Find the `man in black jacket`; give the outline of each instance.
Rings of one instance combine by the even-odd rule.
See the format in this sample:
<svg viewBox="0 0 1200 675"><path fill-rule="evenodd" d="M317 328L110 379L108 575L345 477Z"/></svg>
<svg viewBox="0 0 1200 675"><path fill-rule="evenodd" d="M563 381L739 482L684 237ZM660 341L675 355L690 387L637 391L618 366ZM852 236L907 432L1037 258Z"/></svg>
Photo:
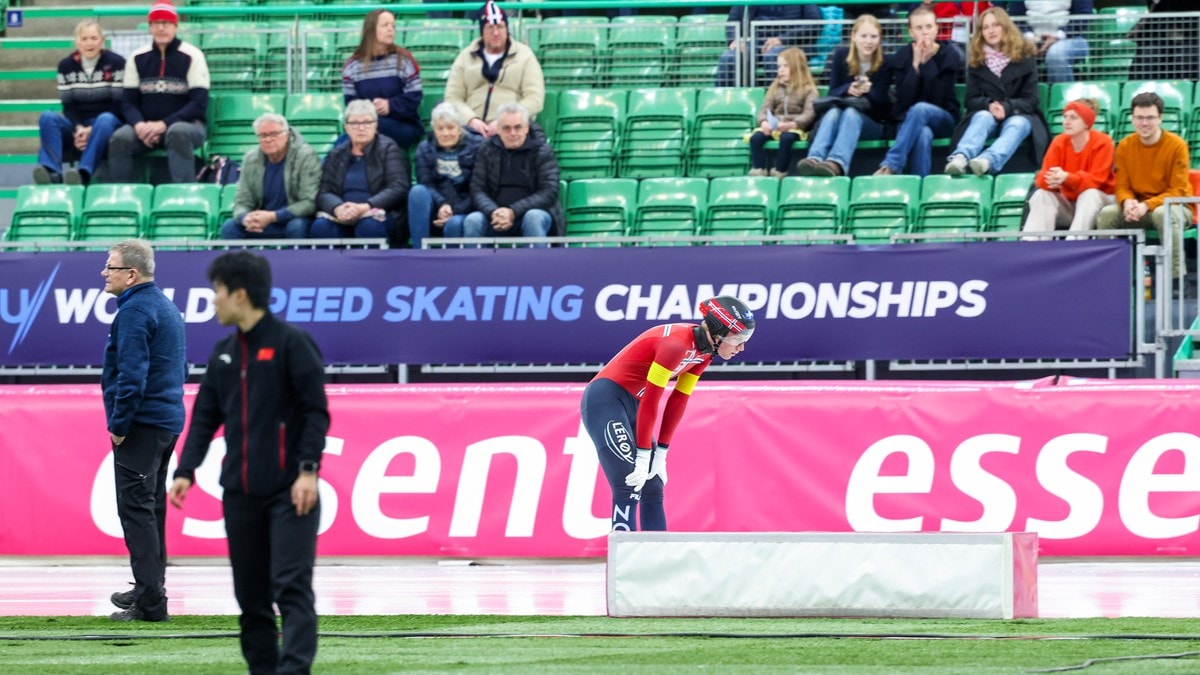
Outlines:
<svg viewBox="0 0 1200 675"><path fill-rule="evenodd" d="M325 393L323 359L310 335L275 318L268 310L272 274L266 259L243 250L218 255L207 271L216 294L213 302L218 321L238 329L216 345L196 399L183 454L170 491L171 504L180 508L218 428L224 425L226 456L222 464L223 509L236 595L241 611L241 649L252 673L309 673L317 645L317 620L312 580L319 517L318 472L330 421ZM273 604L278 605L282 618L282 650L280 646Z"/></svg>
<svg viewBox="0 0 1200 675"><path fill-rule="evenodd" d="M464 237L491 237L524 236L530 237L561 236L565 228L565 220L559 200L559 170L556 157L552 149L539 135L530 133L530 113L523 105L514 103L501 106L497 120L498 134L480 145L472 175L470 188L474 211L464 221Z"/></svg>

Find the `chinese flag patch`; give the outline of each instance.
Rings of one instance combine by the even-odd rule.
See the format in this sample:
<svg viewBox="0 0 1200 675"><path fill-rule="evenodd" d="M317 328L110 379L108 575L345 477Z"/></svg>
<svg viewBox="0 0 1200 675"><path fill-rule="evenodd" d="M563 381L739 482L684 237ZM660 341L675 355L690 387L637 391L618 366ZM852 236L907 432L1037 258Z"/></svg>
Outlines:
<svg viewBox="0 0 1200 675"><path fill-rule="evenodd" d="M257 361L272 361L274 357L274 349L270 347L263 347L258 350L257 357Z"/></svg>

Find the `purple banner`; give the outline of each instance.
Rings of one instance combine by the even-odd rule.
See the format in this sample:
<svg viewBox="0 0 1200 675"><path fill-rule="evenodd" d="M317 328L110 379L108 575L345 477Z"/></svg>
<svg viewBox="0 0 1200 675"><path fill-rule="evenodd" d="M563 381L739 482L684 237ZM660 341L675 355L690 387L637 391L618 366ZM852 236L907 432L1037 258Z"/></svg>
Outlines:
<svg viewBox="0 0 1200 675"><path fill-rule="evenodd" d="M348 251L304 250L265 251L275 270L272 312L311 331L330 363L572 363L605 361L628 340L653 323L695 320L698 300L717 294L738 295L755 311L759 326L742 359L748 361L1002 358L1124 358L1133 350L1131 303L1133 247L1122 239L1060 242L990 242L880 246L736 246L519 250ZM99 365L105 337L117 304L100 290L105 252L42 252L0 254L0 365ZM160 251L156 281L178 305L187 322L189 359L203 364L214 342L230 330L216 323L204 269L218 251Z"/></svg>

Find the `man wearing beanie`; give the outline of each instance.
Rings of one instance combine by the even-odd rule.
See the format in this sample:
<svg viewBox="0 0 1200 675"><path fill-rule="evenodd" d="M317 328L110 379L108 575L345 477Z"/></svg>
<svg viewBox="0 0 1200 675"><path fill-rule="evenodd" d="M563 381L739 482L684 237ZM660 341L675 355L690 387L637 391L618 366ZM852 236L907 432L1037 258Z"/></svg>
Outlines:
<svg viewBox="0 0 1200 675"><path fill-rule="evenodd" d="M460 53L452 65L443 100L455 105L467 120L470 128L488 137L496 134L496 112L504 105L519 103L535 117L543 109L545 89L543 74L540 64L530 48L510 38L508 30L508 18L506 12L494 2L488 1L479 12L481 36Z"/></svg>
<svg viewBox="0 0 1200 675"><path fill-rule="evenodd" d="M1042 166L1035 179L1037 189L1030 198L1028 215L1022 230L1029 232L1045 232L1068 227L1072 231L1094 229L1097 216L1102 208L1115 203L1115 179L1113 171L1114 143L1109 135L1093 129L1099 106L1093 99L1078 99L1067 104L1062 114L1063 132L1052 141L1045 155Z"/></svg>
<svg viewBox="0 0 1200 675"><path fill-rule="evenodd" d="M127 125L115 132L110 142L109 163L114 182L140 182L135 176L134 157L158 148L165 148L168 157L169 183L194 183L196 172L194 153L206 140L206 113L209 97L210 77L204 54L195 46L176 38L179 16L171 0L155 0L148 17L153 42L133 54L125 68L123 111Z"/></svg>

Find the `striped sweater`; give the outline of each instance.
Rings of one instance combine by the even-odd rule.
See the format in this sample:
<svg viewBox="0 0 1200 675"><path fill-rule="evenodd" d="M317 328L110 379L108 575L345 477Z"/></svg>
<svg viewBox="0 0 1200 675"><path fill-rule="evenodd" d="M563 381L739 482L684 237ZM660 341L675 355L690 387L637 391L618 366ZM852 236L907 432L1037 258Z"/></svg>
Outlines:
<svg viewBox="0 0 1200 675"><path fill-rule="evenodd" d="M411 58L400 59L397 54L393 53L373 60L366 66L358 59L350 58L344 66L342 80L345 103L358 99L372 100L378 98L386 99L389 104L388 118L422 127L419 109L423 95L423 87L418 64Z"/></svg>
<svg viewBox="0 0 1200 675"><path fill-rule="evenodd" d="M183 121L205 123L209 96L210 78L206 61L202 52L195 45L175 39L167 47L165 54L152 43L134 53L130 59L132 63L125 69L123 108L125 121L130 124L146 121L162 121L169 125Z"/></svg>

